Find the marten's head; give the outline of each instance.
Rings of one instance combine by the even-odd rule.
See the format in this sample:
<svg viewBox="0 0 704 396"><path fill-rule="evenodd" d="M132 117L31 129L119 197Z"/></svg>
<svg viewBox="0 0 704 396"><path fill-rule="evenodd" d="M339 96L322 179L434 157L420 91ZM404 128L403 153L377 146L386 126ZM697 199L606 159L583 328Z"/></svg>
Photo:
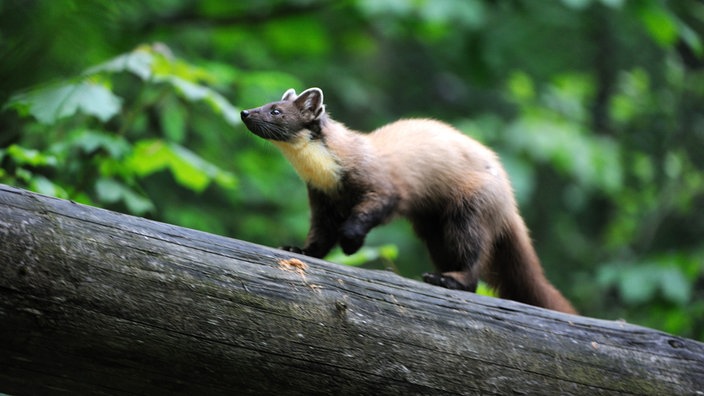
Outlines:
<svg viewBox="0 0 704 396"><path fill-rule="evenodd" d="M325 112L323 102L323 92L318 88L309 88L299 95L292 89L287 90L280 101L269 103L257 108L241 111L241 118L249 130L262 138L276 141L287 142L295 140L303 133L309 133L311 139L320 138L321 130L321 123L325 121Z"/></svg>

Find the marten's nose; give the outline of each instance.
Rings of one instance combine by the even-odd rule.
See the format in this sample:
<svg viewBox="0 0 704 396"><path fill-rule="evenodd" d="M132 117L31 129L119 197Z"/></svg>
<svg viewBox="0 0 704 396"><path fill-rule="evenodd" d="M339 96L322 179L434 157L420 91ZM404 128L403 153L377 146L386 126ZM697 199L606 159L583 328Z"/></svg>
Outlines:
<svg viewBox="0 0 704 396"><path fill-rule="evenodd" d="M241 119L243 119L243 120L249 116L250 114L251 113L247 110L242 110L241 113Z"/></svg>

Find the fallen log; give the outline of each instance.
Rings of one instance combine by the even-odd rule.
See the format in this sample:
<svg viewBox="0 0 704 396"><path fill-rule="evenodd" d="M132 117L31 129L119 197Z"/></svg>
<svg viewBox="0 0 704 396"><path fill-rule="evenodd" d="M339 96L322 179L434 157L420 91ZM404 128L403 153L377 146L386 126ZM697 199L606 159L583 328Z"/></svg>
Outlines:
<svg viewBox="0 0 704 396"><path fill-rule="evenodd" d="M12 394L371 394L649 394L653 395L696 394L704 391L704 344L629 324L563 314L508 301L434 287L387 272L348 267L188 229L98 209L0 185L0 392Z"/></svg>

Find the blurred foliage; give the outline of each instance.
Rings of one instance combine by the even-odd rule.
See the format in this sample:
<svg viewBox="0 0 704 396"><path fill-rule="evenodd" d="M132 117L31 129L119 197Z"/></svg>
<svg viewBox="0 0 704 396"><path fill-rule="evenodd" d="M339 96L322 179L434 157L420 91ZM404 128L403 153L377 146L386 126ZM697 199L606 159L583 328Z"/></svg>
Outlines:
<svg viewBox="0 0 704 396"><path fill-rule="evenodd" d="M178 186L197 192L203 191L212 181L224 188L233 188L236 184L236 176L210 163L179 143L184 137L187 122L186 114L192 102L204 102L228 123L233 125L238 119L238 112L221 95L209 88L198 84L200 70L173 59L163 44L152 47L145 46L89 69L78 76L16 94L8 100L5 108L15 110L25 121L21 142L29 142L31 149L15 143L0 151L3 162L3 172L0 176L3 182L30 188L40 192L91 204L122 209L138 215L156 211L156 205L141 185L152 175L168 168ZM155 134L147 116L153 111L160 123ZM129 91L127 100L114 93L123 87ZM123 74L132 74L131 80L121 80Z"/></svg>
<svg viewBox="0 0 704 396"><path fill-rule="evenodd" d="M308 227L305 187L273 146L250 135L238 120L237 111L277 99L288 88L323 87L329 112L352 128L366 131L401 117L422 116L444 119L498 151L509 173L547 274L585 315L629 321L704 340L704 117L704 4L700 2L593 0L532 1L448 0L279 0L239 2L220 0L170 0L105 2L101 0L0 0L0 182L52 195L272 246L302 243ZM425 251L401 220L373 231L364 250L348 258L335 251L329 257L345 264L391 269L413 278L430 269Z"/></svg>

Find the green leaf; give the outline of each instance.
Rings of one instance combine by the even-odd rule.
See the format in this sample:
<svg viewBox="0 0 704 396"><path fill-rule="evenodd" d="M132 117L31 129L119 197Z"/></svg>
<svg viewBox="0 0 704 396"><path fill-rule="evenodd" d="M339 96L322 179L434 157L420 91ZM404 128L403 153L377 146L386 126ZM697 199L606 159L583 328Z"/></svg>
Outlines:
<svg viewBox="0 0 704 396"><path fill-rule="evenodd" d="M13 144L4 151L8 155L18 164L34 166L57 166L57 161L56 157L49 155L37 150L24 148L18 145Z"/></svg>
<svg viewBox="0 0 704 396"><path fill-rule="evenodd" d="M116 57L104 63L91 68L85 71L83 75L90 75L102 72L121 72L126 71L134 74L143 80L149 79L152 74L152 66L154 62L154 57L148 47L141 47L136 50Z"/></svg>
<svg viewBox="0 0 704 396"><path fill-rule="evenodd" d="M66 139L58 142L51 146L49 151L58 154L69 154L70 148L77 148L87 154L92 154L96 151L101 149L106 151L110 157L117 158L123 158L131 149L129 142L123 136L116 136L99 130L83 129L76 129L69 134Z"/></svg>
<svg viewBox="0 0 704 396"><path fill-rule="evenodd" d="M514 72L510 77L508 84L508 88L513 97L518 101L532 100L535 96L535 90L532 79L525 73L521 72Z"/></svg>
<svg viewBox="0 0 704 396"><path fill-rule="evenodd" d="M95 187L96 193L99 199L104 202L110 203L114 203L118 201L122 197L123 186L115 180L106 178L101 178L96 182Z"/></svg>
<svg viewBox="0 0 704 396"><path fill-rule="evenodd" d="M394 245L384 245L379 247L363 247L357 252L348 256L343 254L341 251L337 250L330 254L326 259L331 261L350 266L360 266L375 260L383 259L391 261L397 258L398 254L398 248Z"/></svg>
<svg viewBox="0 0 704 396"><path fill-rule="evenodd" d="M173 85L182 96L189 101L193 102L198 101L203 101L209 105L217 112L223 116L229 125L237 125L241 123L239 112L230 102L217 92L208 87L191 82L175 76L168 76L160 79Z"/></svg>
<svg viewBox="0 0 704 396"><path fill-rule="evenodd" d="M154 210L154 204L148 199L139 195L123 184L111 178L100 178L95 185L95 190L99 200L108 203L115 203L121 201L125 204L130 213L141 215Z"/></svg>
<svg viewBox="0 0 704 396"><path fill-rule="evenodd" d="M125 166L129 169L133 171L138 175L143 177L163 169L169 165L171 153L165 143L161 140L156 139L154 140L144 140L140 141L135 145L132 153L125 162Z"/></svg>
<svg viewBox="0 0 704 396"><path fill-rule="evenodd" d="M601 136L589 136L581 125L556 119L540 114L528 114L509 125L505 132L506 142L519 151L527 150L534 159L541 161L549 161L557 170L570 175L586 187L597 187L607 192L613 192L617 191L622 182L623 174L620 157L619 145L610 138Z"/></svg>
<svg viewBox="0 0 704 396"><path fill-rule="evenodd" d="M631 268L622 273L619 285L620 292L625 301L630 304L639 304L644 303L654 297L658 286L658 273L650 266L640 266Z"/></svg>
<svg viewBox="0 0 704 396"><path fill-rule="evenodd" d="M198 67L174 57L168 47L162 44L157 44L150 47L151 52L154 56L154 62L152 69L154 75L154 79L158 81L164 78L173 77L193 82L206 81L212 81L213 77L209 72L202 68Z"/></svg>
<svg viewBox="0 0 704 396"><path fill-rule="evenodd" d="M664 297L671 302L682 305L690 301L692 292L692 285L689 283L681 270L674 266L663 269L661 275L661 287Z"/></svg>
<svg viewBox="0 0 704 396"><path fill-rule="evenodd" d="M113 94L108 88L102 85L88 81L84 81L76 84L63 84L34 90L11 98L9 106L16 108L24 108L41 123L50 125L62 118L73 116L79 111L98 118L103 122L107 121L119 112L121 108L121 99Z"/></svg>
<svg viewBox="0 0 704 396"><path fill-rule="evenodd" d="M174 160L172 163L172 171L177 179L181 181L183 185L188 186L197 191L201 191L209 184L211 180L224 187L233 187L236 183L236 178L230 173L223 170L182 146L171 143L170 147L174 155Z"/></svg>
<svg viewBox="0 0 704 396"><path fill-rule="evenodd" d="M682 305L690 301L692 293L692 285L687 279L682 269L673 263L673 257L667 256L653 262L623 267L615 263L601 268L597 277L598 283L603 287L616 285L623 299L629 304L642 304L654 299L657 292L661 291L664 298L670 302Z"/></svg>
<svg viewBox="0 0 704 396"><path fill-rule="evenodd" d="M175 87L176 87L183 97L190 101L197 101L205 99L212 91L208 88L204 86L188 81L178 77L173 76L169 76L163 79L170 83Z"/></svg>
<svg viewBox="0 0 704 396"><path fill-rule="evenodd" d="M209 96L206 101L217 113L222 115L227 123L230 125L237 125L241 123L240 112L237 108L230 104L230 102L218 93Z"/></svg>
<svg viewBox="0 0 704 396"><path fill-rule="evenodd" d="M208 185L210 181L214 166L206 162L190 151L180 146L175 145L171 145L170 169L175 178L180 184L198 192L204 190Z"/></svg>
<svg viewBox="0 0 704 396"><path fill-rule="evenodd" d="M613 97L609 106L610 115L617 121L621 123L626 123L651 110L648 100L652 84L649 75L642 69L638 68L628 72L622 72L619 78L618 87L618 91Z"/></svg>
<svg viewBox="0 0 704 396"><path fill-rule="evenodd" d="M679 33L682 40L689 45L689 47L693 50L695 54L701 58L704 53L704 44L700 36L696 31L685 24L681 22L680 25Z"/></svg>
<svg viewBox="0 0 704 396"><path fill-rule="evenodd" d="M139 195L135 193L131 190L128 189L123 192L123 198L126 205L129 211L134 214L138 215L142 215L149 212L153 211L155 208L154 204L147 198Z"/></svg>
<svg viewBox="0 0 704 396"><path fill-rule="evenodd" d="M204 190L212 180L224 187L234 187L236 179L233 175L208 162L188 149L176 144L166 143L161 140L144 140L135 145L133 154L125 161L125 165L139 175L144 176L168 168L172 173L179 184L192 190L199 192Z"/></svg>
<svg viewBox="0 0 704 396"><path fill-rule="evenodd" d="M639 0L638 3L638 16L650 34L656 42L662 46L667 47L674 45L678 37L678 24L675 16L670 13L661 2Z"/></svg>
<svg viewBox="0 0 704 396"><path fill-rule="evenodd" d="M229 125L239 125L241 122L239 110L233 106L230 102L221 95L212 89L205 86L193 83L177 77L172 76L165 79L174 86L183 97L192 102L199 101L204 101L212 107L218 114L222 114Z"/></svg>
<svg viewBox="0 0 704 396"><path fill-rule="evenodd" d="M29 188L33 191L35 191L41 194L62 198L68 198L68 193L64 189L47 178L43 176L39 175L35 175L30 178Z"/></svg>
<svg viewBox="0 0 704 396"><path fill-rule="evenodd" d="M186 112L184 108L174 96L172 96L165 99L165 102L159 114L162 128L164 135L171 141L178 143L183 141L186 135Z"/></svg>
<svg viewBox="0 0 704 396"><path fill-rule="evenodd" d="M380 257L385 259L388 260L396 260L398 257L399 252L398 251L398 247L394 244L389 244L379 247L379 251Z"/></svg>
<svg viewBox="0 0 704 396"><path fill-rule="evenodd" d="M477 288L475 292L476 294L481 295L493 297L498 297L498 296L495 290L491 288L488 284L482 281L480 281L477 286Z"/></svg>
<svg viewBox="0 0 704 396"><path fill-rule="evenodd" d="M233 173L224 171L218 169L218 170L214 177L214 181L222 187L227 188L233 188L237 186L237 179Z"/></svg>

